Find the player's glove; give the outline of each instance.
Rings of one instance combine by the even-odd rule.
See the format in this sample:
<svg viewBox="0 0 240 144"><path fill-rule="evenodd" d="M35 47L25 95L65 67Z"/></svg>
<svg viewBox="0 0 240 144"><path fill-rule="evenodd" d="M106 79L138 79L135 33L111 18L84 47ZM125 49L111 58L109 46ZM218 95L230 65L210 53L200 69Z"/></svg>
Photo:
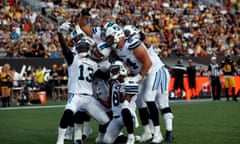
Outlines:
<svg viewBox="0 0 240 144"><path fill-rule="evenodd" d="M89 12L90 12L91 8L84 8L81 10L81 14L84 16L91 16Z"/></svg>
<svg viewBox="0 0 240 144"><path fill-rule="evenodd" d="M138 74L132 77L127 77L123 80L127 81L137 83L141 81L143 77L141 74Z"/></svg>

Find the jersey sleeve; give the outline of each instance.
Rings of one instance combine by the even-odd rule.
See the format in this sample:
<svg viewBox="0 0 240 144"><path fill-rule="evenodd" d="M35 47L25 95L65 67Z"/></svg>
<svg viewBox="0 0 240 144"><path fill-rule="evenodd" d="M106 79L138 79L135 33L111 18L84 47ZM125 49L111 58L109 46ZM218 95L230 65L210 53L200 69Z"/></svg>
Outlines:
<svg viewBox="0 0 240 144"><path fill-rule="evenodd" d="M139 91L139 84L135 83L125 82L124 85L124 90L126 94L137 94Z"/></svg>
<svg viewBox="0 0 240 144"><path fill-rule="evenodd" d="M130 49L131 50L137 48L140 44L141 46L141 41L137 39L129 39L127 40L129 44L128 49Z"/></svg>

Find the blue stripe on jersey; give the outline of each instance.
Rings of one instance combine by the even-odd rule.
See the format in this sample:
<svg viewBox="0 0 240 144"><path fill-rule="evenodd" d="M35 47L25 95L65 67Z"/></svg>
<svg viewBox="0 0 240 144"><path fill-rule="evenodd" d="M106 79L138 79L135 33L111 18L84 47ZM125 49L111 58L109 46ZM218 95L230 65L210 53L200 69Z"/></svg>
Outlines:
<svg viewBox="0 0 240 144"><path fill-rule="evenodd" d="M97 28L93 28L92 31L94 34L97 32Z"/></svg>
<svg viewBox="0 0 240 144"><path fill-rule="evenodd" d="M160 69L161 73L161 92L165 92L167 89L167 77L166 70L163 68Z"/></svg>
<svg viewBox="0 0 240 144"><path fill-rule="evenodd" d="M128 49L134 49L138 47L141 43L139 40L137 41L136 41L133 43L129 45Z"/></svg>
<svg viewBox="0 0 240 144"><path fill-rule="evenodd" d="M154 83L152 90L154 90L158 89L160 81L160 78L161 74L159 70L158 72L156 72Z"/></svg>
<svg viewBox="0 0 240 144"><path fill-rule="evenodd" d="M132 94L137 94L139 90L139 85L127 85L124 87L125 93Z"/></svg>

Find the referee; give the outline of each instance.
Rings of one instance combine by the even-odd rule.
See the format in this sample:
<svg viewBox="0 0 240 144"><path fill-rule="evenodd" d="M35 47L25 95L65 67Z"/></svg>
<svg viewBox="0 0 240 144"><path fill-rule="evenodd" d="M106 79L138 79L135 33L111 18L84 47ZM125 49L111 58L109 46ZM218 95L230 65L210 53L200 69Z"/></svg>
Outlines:
<svg viewBox="0 0 240 144"><path fill-rule="evenodd" d="M220 100L221 90L221 84L219 76L219 71L220 67L217 63L217 60L215 56L214 55L211 59L211 62L208 67L208 75L211 81L212 93L212 97L214 101L216 100Z"/></svg>

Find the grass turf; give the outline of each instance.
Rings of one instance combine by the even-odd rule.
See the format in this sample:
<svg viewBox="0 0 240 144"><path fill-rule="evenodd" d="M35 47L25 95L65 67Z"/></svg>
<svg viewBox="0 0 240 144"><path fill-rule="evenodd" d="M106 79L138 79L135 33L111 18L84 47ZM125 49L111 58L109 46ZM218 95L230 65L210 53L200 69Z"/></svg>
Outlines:
<svg viewBox="0 0 240 144"><path fill-rule="evenodd" d="M218 102L207 101L205 102L199 102L197 100L193 102L175 102L171 103L171 107L175 117L174 120L174 131L175 139L174 144L240 144L240 103L222 101ZM18 107L15 109L4 108L0 108L0 143L5 144L53 144L56 142L58 125L63 112L64 107L51 108L38 105L32 105L29 110L28 107ZM97 123L93 120L91 120L91 125L94 130L94 132L85 144L93 144L96 136L97 136ZM56 102L48 101L46 106L57 105L64 105L65 101ZM140 135L142 131L142 127L136 129L136 134ZM165 133L163 121L161 117L162 132ZM74 142L66 142L66 144L71 144ZM40 106L40 108L36 108L35 106Z"/></svg>

